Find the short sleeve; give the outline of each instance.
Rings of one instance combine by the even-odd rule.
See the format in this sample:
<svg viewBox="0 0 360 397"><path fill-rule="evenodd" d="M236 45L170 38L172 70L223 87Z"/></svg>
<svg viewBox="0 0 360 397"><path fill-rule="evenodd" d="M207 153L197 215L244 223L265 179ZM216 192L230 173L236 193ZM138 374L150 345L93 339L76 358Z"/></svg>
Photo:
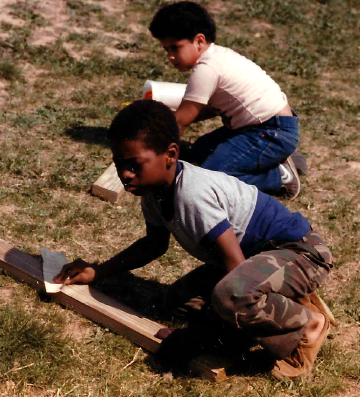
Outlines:
<svg viewBox="0 0 360 397"><path fill-rule="evenodd" d="M194 67L189 79L186 90L184 95L183 100L187 100L207 105L211 97L217 89L219 80L219 76L217 72L212 68L208 65L203 63L199 63Z"/></svg>
<svg viewBox="0 0 360 397"><path fill-rule="evenodd" d="M228 214L226 210L226 205L222 204L226 198L224 193L218 186L212 186L204 181L187 194L182 216L185 218L185 226L187 224L188 232L195 243L208 243L212 242L230 227L232 227L228 219Z"/></svg>

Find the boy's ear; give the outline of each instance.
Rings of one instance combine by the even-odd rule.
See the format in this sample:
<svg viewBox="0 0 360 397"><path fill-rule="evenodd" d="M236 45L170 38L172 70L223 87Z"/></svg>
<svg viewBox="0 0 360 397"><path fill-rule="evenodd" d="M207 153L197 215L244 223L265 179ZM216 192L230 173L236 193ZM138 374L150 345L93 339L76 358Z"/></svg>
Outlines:
<svg viewBox="0 0 360 397"><path fill-rule="evenodd" d="M169 166L175 164L179 156L179 146L175 143L171 143L168 148L167 152L166 163Z"/></svg>
<svg viewBox="0 0 360 397"><path fill-rule="evenodd" d="M207 45L207 42L204 34L200 33L199 33L195 36L194 41L197 45L200 50L202 47Z"/></svg>

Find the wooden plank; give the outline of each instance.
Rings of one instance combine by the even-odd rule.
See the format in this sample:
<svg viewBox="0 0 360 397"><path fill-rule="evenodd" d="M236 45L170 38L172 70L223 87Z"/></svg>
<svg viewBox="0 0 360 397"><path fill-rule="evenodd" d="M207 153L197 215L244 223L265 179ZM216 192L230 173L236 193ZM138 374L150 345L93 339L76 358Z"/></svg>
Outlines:
<svg viewBox="0 0 360 397"><path fill-rule="evenodd" d="M116 168L114 163L112 163L93 185L92 188L92 194L101 197L106 200L113 202L117 202L119 198L124 192L124 187L119 178L117 173Z"/></svg>
<svg viewBox="0 0 360 397"><path fill-rule="evenodd" d="M226 379L226 368L230 367L233 363L226 357L216 357L208 355L202 355L193 359L189 364L190 372L197 374L206 379L215 382L219 383Z"/></svg>
<svg viewBox="0 0 360 397"><path fill-rule="evenodd" d="M124 335L133 342L151 352L156 353L162 341L154 336L164 325L150 320L144 317L139 313L116 300L96 290L90 286L84 285L72 285L62 288L61 292L55 294L51 294L52 298L61 304L96 322L105 326L117 333ZM45 290L42 268L41 262L35 258L0 240L0 269L4 270L8 275L18 280L41 290ZM190 366L191 371L209 380L219 382L226 378L226 373L224 367L225 362L213 357L202 356L191 361Z"/></svg>

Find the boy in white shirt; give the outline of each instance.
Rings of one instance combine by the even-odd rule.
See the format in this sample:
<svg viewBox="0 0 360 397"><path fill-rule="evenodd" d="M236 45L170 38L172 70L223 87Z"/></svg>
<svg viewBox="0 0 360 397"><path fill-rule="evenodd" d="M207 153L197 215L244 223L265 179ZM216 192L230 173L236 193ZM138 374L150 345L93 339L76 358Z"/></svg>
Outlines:
<svg viewBox="0 0 360 397"><path fill-rule="evenodd" d="M225 172L249 184L257 186L261 191L293 199L300 193L300 180L293 160L289 157L295 150L298 144L298 120L296 115L291 109L284 94L277 83L256 64L232 50L215 44L216 32L215 22L204 7L192 2L184 1L162 7L155 15L149 28L153 36L160 41L167 53L171 63L181 72L192 70L183 99L175 114L181 134L191 123L220 115L225 126L199 138L191 149L191 161L207 169Z"/></svg>

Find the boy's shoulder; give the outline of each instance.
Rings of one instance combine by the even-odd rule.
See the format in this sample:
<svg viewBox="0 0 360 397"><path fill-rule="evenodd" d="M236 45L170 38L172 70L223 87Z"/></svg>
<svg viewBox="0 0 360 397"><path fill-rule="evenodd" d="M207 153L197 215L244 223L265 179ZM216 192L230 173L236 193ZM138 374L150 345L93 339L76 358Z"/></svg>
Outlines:
<svg viewBox="0 0 360 397"><path fill-rule="evenodd" d="M238 79L241 77L240 70L245 71L251 71L253 74L253 69L261 69L255 63L243 55L227 47L223 47L212 43L208 49L202 54L193 68L192 75L197 75L197 79L203 75L206 75L209 69L215 72L220 76L226 76Z"/></svg>
<svg viewBox="0 0 360 397"><path fill-rule="evenodd" d="M212 43L209 47L200 57L198 61L198 63L210 61L212 61L216 62L216 61L220 62L225 59L232 58L234 58L238 60L243 59L247 59L244 57L239 53L235 51L230 48L218 45L214 43Z"/></svg>
<svg viewBox="0 0 360 397"><path fill-rule="evenodd" d="M178 174L177 179L182 180L178 187L184 188L189 186L187 185L192 185L195 190L204 186L217 186L221 187L221 185L225 184L230 181L227 180L229 176L221 172L208 170L192 164L185 161L179 160L179 163L182 171Z"/></svg>
<svg viewBox="0 0 360 397"><path fill-rule="evenodd" d="M254 200L257 195L257 188L254 186L245 184L237 179L222 172L209 170L199 167L183 161L179 161L183 170L177 177L176 186L176 191L179 199L194 201L203 199L208 201L212 199L221 200L221 198L228 200L243 198L250 201Z"/></svg>

